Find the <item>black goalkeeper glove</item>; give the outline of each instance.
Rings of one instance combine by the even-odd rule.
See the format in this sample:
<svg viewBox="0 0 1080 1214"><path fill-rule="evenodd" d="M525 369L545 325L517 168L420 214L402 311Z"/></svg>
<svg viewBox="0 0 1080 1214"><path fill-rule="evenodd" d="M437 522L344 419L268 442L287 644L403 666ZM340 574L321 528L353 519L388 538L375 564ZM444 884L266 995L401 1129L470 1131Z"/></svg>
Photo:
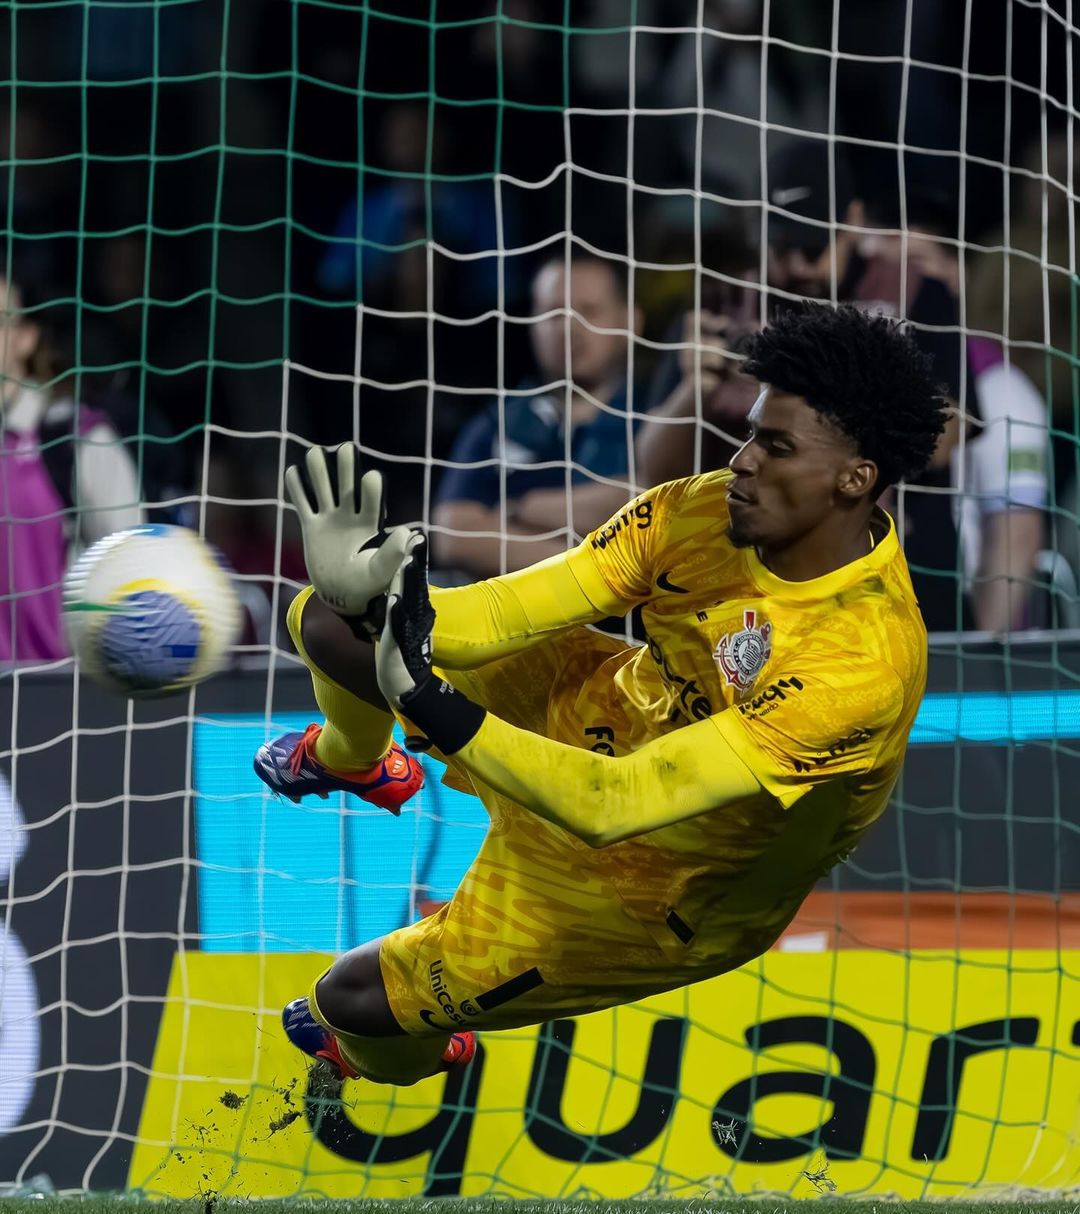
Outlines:
<svg viewBox="0 0 1080 1214"><path fill-rule="evenodd" d="M446 755L452 755L472 739L481 726L487 711L434 673L431 658L431 633L436 617L428 594L426 537L415 531L406 543L404 555L388 589L386 618L376 656L377 679L384 697L425 734L429 743ZM414 750L427 749L422 739L407 738L407 745Z"/></svg>

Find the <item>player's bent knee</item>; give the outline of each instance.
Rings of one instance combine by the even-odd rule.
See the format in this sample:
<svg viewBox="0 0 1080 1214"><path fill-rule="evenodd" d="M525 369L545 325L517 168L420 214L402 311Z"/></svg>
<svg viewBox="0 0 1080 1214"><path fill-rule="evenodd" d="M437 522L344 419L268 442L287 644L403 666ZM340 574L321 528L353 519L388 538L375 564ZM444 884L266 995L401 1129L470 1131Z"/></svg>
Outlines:
<svg viewBox="0 0 1080 1214"><path fill-rule="evenodd" d="M404 1031L393 1015L386 993L379 963L379 939L352 950L339 958L316 986L316 996L319 1012L333 1030L363 1037L384 1038L404 1036Z"/></svg>
<svg viewBox="0 0 1080 1214"><path fill-rule="evenodd" d="M309 666L366 702L384 707L385 703L378 688L375 672L373 644L357 638L349 624L312 594L307 599L297 614L289 616L289 631L299 651L306 655Z"/></svg>

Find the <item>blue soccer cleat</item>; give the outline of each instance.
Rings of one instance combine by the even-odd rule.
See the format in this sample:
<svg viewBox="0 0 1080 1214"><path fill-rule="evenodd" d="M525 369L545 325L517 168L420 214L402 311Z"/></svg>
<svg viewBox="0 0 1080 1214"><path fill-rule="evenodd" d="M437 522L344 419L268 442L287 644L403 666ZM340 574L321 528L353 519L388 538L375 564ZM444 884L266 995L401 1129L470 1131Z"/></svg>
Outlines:
<svg viewBox="0 0 1080 1214"><path fill-rule="evenodd" d="M420 762L396 743L392 743L386 755L367 772L336 773L315 759L314 747L322 727L313 723L303 732L288 733L259 747L253 759L254 772L273 790L294 802L311 793L326 798L333 791L345 791L398 816L401 805L423 787L424 775Z"/></svg>
<svg viewBox="0 0 1080 1214"><path fill-rule="evenodd" d="M337 1039L313 1017L307 997L298 997L286 1005L282 1013L282 1022L287 1037L291 1043L313 1059L320 1060L333 1069L339 1079L357 1079L357 1073L343 1057ZM466 1066L474 1059L476 1046L475 1035L469 1031L452 1033L442 1056L441 1071L457 1070Z"/></svg>
<svg viewBox="0 0 1080 1214"><path fill-rule="evenodd" d="M282 1012L282 1022L287 1037L292 1044L314 1059L323 1061L332 1068L340 1079L356 1078L357 1074L343 1058L336 1038L313 1017L307 997L298 997L286 1005Z"/></svg>

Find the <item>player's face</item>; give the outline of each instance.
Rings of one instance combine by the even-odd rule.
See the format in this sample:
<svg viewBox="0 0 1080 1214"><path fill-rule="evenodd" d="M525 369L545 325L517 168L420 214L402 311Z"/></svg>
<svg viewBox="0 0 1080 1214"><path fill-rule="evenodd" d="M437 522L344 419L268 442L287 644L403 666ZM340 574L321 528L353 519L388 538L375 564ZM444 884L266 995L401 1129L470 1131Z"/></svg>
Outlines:
<svg viewBox="0 0 1080 1214"><path fill-rule="evenodd" d="M614 274L600 262L584 261L573 265L568 298L565 266L553 261L539 271L533 286L533 311L540 318L532 323L532 339L534 354L542 377L548 381L562 379L566 372L566 350L569 341L571 377L577 386L590 390L623 378L626 373L627 337L629 311ZM564 314L568 303L573 315ZM602 332L597 330L622 330L618 332Z"/></svg>
<svg viewBox="0 0 1080 1214"><path fill-rule="evenodd" d="M736 546L780 551L811 533L837 508L838 495L846 496L852 469L865 464L858 456L852 441L800 398L769 387L759 397L748 415L749 437L729 463L736 477L727 492L730 513L729 536Z"/></svg>

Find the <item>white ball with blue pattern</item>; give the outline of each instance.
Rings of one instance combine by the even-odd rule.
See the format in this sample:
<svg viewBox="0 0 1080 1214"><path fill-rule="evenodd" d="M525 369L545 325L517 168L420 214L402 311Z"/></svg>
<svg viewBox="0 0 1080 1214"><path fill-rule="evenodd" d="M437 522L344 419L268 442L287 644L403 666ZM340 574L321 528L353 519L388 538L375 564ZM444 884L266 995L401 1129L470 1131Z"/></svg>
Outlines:
<svg viewBox="0 0 1080 1214"><path fill-rule="evenodd" d="M63 590L63 614L68 642L85 675L111 690L136 698L180 692L220 670L238 636L241 620L240 604L229 575L215 552L196 533L184 527L146 524L112 534L90 547L66 572Z"/></svg>

